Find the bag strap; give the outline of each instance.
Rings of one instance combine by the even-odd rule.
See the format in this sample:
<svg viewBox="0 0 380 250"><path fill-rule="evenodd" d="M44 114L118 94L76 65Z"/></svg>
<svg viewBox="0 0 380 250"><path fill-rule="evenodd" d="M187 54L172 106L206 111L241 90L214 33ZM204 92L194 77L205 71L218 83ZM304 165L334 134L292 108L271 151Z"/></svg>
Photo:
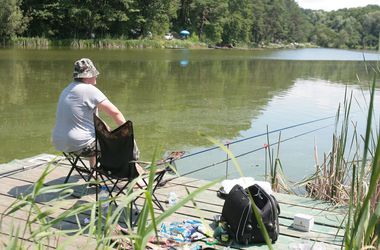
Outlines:
<svg viewBox="0 0 380 250"><path fill-rule="evenodd" d="M276 198L272 195L270 195L272 199L273 199L278 211L278 215L281 213L279 204Z"/></svg>

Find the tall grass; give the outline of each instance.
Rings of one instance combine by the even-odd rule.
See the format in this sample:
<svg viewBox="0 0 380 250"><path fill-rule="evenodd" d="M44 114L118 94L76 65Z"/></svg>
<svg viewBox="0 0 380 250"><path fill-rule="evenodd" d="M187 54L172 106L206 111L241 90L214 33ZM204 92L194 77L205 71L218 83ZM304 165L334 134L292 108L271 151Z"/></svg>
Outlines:
<svg viewBox="0 0 380 250"><path fill-rule="evenodd" d="M373 117L375 104L374 98L376 83L376 74L370 88L370 97L369 104L367 108L367 118L365 135L362 137L356 129L357 124L351 121L350 117L352 100L352 94L348 95L346 90L343 106L338 108L336 122L335 131L332 138L331 152L324 155L324 157L322 165L316 164L316 171L314 175L303 182L305 184L310 196L335 203L348 204L348 211L344 245L346 249L379 249L380 245L380 151L380 144L379 127ZM349 128L351 124L353 128L352 138L349 138Z"/></svg>
<svg viewBox="0 0 380 250"><path fill-rule="evenodd" d="M348 222L346 227L345 240L345 246L349 249L379 249L380 245L380 166L380 138L379 133L374 133L378 137L373 138L372 122L374 110L374 97L376 82L376 78L375 76L372 85L370 102L368 110L368 114L366 132L364 139L364 150L361 162L358 166L358 170L354 172L351 185L350 202L349 201L350 208ZM367 189L363 184L363 183L370 183ZM374 148L371 148L371 142L375 142ZM369 176L366 175L369 168ZM359 194L355 197L355 193Z"/></svg>
<svg viewBox="0 0 380 250"><path fill-rule="evenodd" d="M122 245L134 246L134 249L145 249L149 238L152 234L157 233L157 225L201 192L210 187L220 180L206 184L186 196L175 205L159 215L155 215L152 198L154 173L156 166L152 165L148 180L148 188L138 191L133 188L141 178L137 178L127 187L126 194L117 198L117 207L110 206L107 215L102 214L101 206L103 202L110 202L116 199L112 198L107 201L91 201L73 205L67 210L61 209L73 193L75 187L82 185L72 183L48 186L44 185L47 177L56 167L51 165L46 167L42 174L33 186L33 190L28 194L18 197L6 210L1 217L0 226L4 227L9 219L21 214L26 221L10 232L10 237L3 247L7 249L24 249L32 245L32 248L43 249L45 245L54 245L58 249L64 249L75 246L79 241L90 249L110 249L114 247L122 248ZM138 218L137 229L132 229L128 214L131 213L131 203L141 195L146 199ZM125 223L129 228L130 235L114 234L117 223ZM61 228L61 223L69 219L75 222L73 227L68 229ZM39 204L38 199L45 195L54 195L53 199ZM82 222L84 217L89 217L89 223L84 226Z"/></svg>
<svg viewBox="0 0 380 250"><path fill-rule="evenodd" d="M330 201L334 203L347 203L349 199L349 189L347 185L350 181L350 177L353 170L357 165L358 161L360 161L360 156L359 152L360 148L356 130L354 130L348 153L347 152L350 121L350 115L352 100L352 93L348 95L346 87L343 106L339 106L336 117L335 126L335 131L332 137L332 141L331 150L328 154L324 154L323 164L320 166L316 158L316 171L314 175L303 182L309 194L313 197L322 200ZM347 154L350 155L351 151L353 151L352 160L347 160ZM317 151L314 155L318 155ZM341 122L340 123L341 117L343 117Z"/></svg>
<svg viewBox="0 0 380 250"><path fill-rule="evenodd" d="M271 148L271 143L269 137L269 129L267 125L267 136L266 153L265 151L266 156L269 160L269 177L266 172L265 180L267 180L268 176L270 181L271 185L271 188L276 192L280 192L280 191L288 193L294 193L291 189L287 183L286 177L283 171L282 163L280 159L280 153L281 137L281 133L280 131L277 143L273 144L273 145L277 144L277 148L275 152L273 148Z"/></svg>
<svg viewBox="0 0 380 250"><path fill-rule="evenodd" d="M51 41L49 39L41 37L32 37L34 38L26 37L15 37L17 38L13 38L9 43L9 45L20 48L47 48L51 45Z"/></svg>
<svg viewBox="0 0 380 250"><path fill-rule="evenodd" d="M190 40L184 40L176 39L172 40L152 39L140 39L130 40L122 38L113 38L91 39L73 39L51 40L44 38L37 37L33 38L25 37L17 37L9 41L8 45L20 48L38 48L61 47L68 47L76 49L87 49L91 48L106 49L116 49L139 48L178 48L207 47L207 45L198 41L189 39Z"/></svg>
<svg viewBox="0 0 380 250"><path fill-rule="evenodd" d="M93 39L89 40L72 40L70 47L75 48L90 48L113 49L138 48L188 48L196 46L202 47L206 46L200 43L196 43L186 40L164 40L156 39L154 40L148 39L130 40L120 39Z"/></svg>

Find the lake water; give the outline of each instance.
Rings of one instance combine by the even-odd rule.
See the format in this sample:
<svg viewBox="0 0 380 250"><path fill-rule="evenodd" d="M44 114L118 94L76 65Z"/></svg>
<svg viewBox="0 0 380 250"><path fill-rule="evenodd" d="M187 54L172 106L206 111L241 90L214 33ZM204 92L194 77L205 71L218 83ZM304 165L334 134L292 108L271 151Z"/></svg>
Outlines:
<svg viewBox="0 0 380 250"><path fill-rule="evenodd" d="M216 146L203 135L207 135L223 143L256 137L242 142L231 144L230 148L237 158L246 175L261 179L264 173L266 159L263 145L268 143L266 136L254 137L268 131L281 131L281 139L286 141L280 144L279 155L285 173L290 180L298 180L314 172L314 145L317 145L319 158L329 151L338 104L343 102L346 87L353 95L352 120L358 123L358 129L363 129L365 122L365 98L369 99L368 86L373 76L371 67L377 67L378 53L328 49L264 50L257 51L237 50L148 50L80 50L58 49L38 50L0 49L0 139L0 163L31 156L44 152L60 154L50 145L50 134L54 124L56 104L61 90L71 81L73 62L82 57L92 58L101 73L98 79L98 86L124 114L126 118L134 122L136 137L144 160L150 160L156 147L160 155L173 150L185 150L188 157L177 162L180 173L188 173L201 168L206 170L195 172L192 177L211 179L225 175L227 163L215 164L226 159L226 154L219 149L207 150ZM278 141L279 132L269 134L269 143ZM376 109L380 100L379 85L376 87ZM236 172L230 163L228 172L235 177ZM298 125L318 119L322 120L302 125Z"/></svg>

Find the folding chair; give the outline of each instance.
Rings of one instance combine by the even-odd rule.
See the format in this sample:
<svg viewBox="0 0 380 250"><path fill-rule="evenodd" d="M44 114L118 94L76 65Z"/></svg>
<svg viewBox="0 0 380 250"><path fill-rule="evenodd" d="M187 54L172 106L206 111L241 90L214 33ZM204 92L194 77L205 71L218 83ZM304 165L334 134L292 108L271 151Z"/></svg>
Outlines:
<svg viewBox="0 0 380 250"><path fill-rule="evenodd" d="M65 179L64 183L67 183L72 174L72 173L75 169L81 177L81 178L87 182L90 181L92 176L93 176L93 172L84 162L80 155L75 154L73 153L69 153L63 152L63 154L65 157L69 162L71 166L71 168L66 178Z"/></svg>
<svg viewBox="0 0 380 250"><path fill-rule="evenodd" d="M147 173L140 173L137 169L137 161L133 158L134 140L133 125L131 121L126 122L117 128L111 131L107 125L98 116L94 115L94 121L97 144L95 144L101 148L96 150L97 154L95 169L96 178L100 177L101 185L105 185L109 193L110 197L116 197L121 194L125 194L126 187L136 178ZM154 193L164 176L167 170L164 168L156 171L153 186L153 193L152 191L153 202L163 211L165 210ZM144 185L140 185L137 181L136 186L143 189L147 186L147 182L143 176ZM137 197L131 204L131 211L134 204L137 210L135 202L139 197ZM132 213L130 213L131 221L132 223ZM97 194L99 188L97 185ZM116 195L112 194L116 191ZM98 201L98 194L96 198Z"/></svg>

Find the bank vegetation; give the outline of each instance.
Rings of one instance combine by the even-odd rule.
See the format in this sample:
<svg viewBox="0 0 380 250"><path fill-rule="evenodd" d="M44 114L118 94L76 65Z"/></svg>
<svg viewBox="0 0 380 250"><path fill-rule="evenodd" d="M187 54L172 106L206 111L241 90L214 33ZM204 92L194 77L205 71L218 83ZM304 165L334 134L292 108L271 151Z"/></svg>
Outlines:
<svg viewBox="0 0 380 250"><path fill-rule="evenodd" d="M32 47L67 46L78 48L87 47L121 48L138 47L186 47L190 46L245 47L287 47L314 46L357 49L377 49L379 44L380 22L380 6L374 5L358 8L343 9L335 11L309 10L300 8L294 0L179 0L126 0L104 1L48 0L44 1L28 0L0 0L1 5L0 14L0 42L5 46ZM163 35L169 32L173 34L174 41L165 40ZM188 30L191 35L184 37L180 35L181 30ZM182 38L189 40L185 42Z"/></svg>

